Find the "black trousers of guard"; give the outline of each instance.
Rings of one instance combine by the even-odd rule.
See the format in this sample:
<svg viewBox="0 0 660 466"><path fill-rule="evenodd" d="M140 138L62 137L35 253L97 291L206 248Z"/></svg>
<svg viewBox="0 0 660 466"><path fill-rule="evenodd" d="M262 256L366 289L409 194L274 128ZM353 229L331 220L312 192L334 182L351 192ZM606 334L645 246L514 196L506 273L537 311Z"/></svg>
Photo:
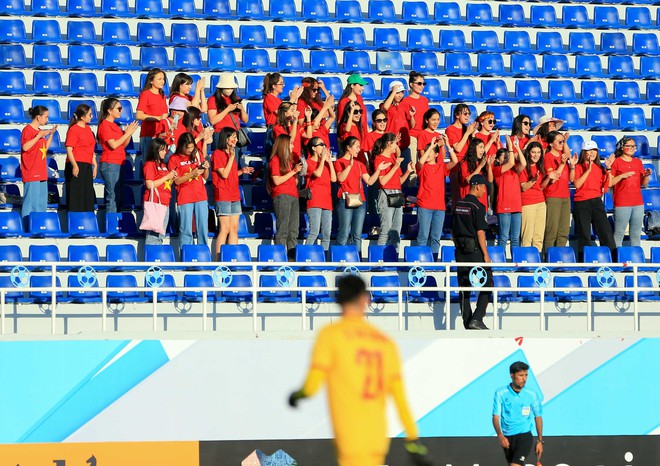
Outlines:
<svg viewBox="0 0 660 466"><path fill-rule="evenodd" d="M472 311L470 300L472 295L472 291L461 291L459 294L459 300L464 326L467 329L471 320L476 320L482 322L486 314L487 307L492 295L492 291L483 291L479 292L475 312ZM456 262L458 263L457 272L458 283L459 287L472 287L469 276L472 266L460 266L460 262L484 262L483 252L479 249L473 253L467 254L460 252L458 246L455 253ZM493 287L494 283L491 268L485 268L487 275L487 280L484 287Z"/></svg>

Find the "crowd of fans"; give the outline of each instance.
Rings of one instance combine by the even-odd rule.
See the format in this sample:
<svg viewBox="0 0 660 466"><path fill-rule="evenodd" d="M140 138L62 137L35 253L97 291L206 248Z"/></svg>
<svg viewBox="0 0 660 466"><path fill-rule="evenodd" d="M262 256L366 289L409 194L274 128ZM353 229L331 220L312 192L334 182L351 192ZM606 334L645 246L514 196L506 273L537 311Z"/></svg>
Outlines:
<svg viewBox="0 0 660 466"><path fill-rule="evenodd" d="M567 132L560 132L563 121L543 116L532 131L530 117L518 114L508 135L500 135L493 112L481 112L472 123L469 105L455 105L452 124L440 133L441 115L423 95L425 76L413 70L407 83L394 81L384 102L372 114L372 128L368 128L365 104L361 95L367 82L356 74L349 76L343 93L337 103L320 79L307 77L283 99L284 77L278 73L266 74L263 85L263 111L266 124L266 184L273 201L276 223L275 243L284 245L292 256L298 241L300 205L307 207L310 229L306 244L319 242L329 250L333 209L337 209L338 227L337 244L361 246L363 226L368 210L379 216L378 244L399 246L404 206L411 200L403 194L403 186L416 190L418 229L417 244L430 246L434 254L438 253L447 207L444 182L449 178L451 206L468 193L472 176L482 174L490 185L480 200L497 218L499 246L534 246L544 255L551 246L567 246L571 216L570 184L575 187L573 215L579 255L591 242L592 226L601 244L616 252L627 232L632 245L639 244L644 211L641 189L647 185L651 173L636 156L635 140L625 137L618 142L616 152L602 161L595 141L587 141L579 154L570 152ZM205 184L211 173L214 211L218 218L217 246L237 243L240 207L239 175L253 173L253 168L241 163L241 148L249 144L249 135L241 127L249 120L234 75L222 73L214 93L206 98L203 77L192 90L193 79L185 73L176 74L168 97L165 93L166 75L160 68L149 71L137 104L136 121L122 128L116 121L122 113L121 102L111 97L102 102L96 136L90 127L93 111L86 103L77 106L67 129L65 178L66 208L70 211L93 211L95 203L93 180L99 172L104 182L105 205L108 212L120 210L127 146L138 129L143 160L144 196L171 209L164 222L178 226L181 245L192 243L195 229L198 243L208 244L208 197ZM57 127L48 127L48 108L37 106L29 110L32 121L23 129L21 163L24 191L22 217L46 210L48 169L46 155ZM604 192L613 187L614 229L610 226L602 199ZM161 244L164 234L147 230L146 244ZM338 154L330 153L330 136L333 126L337 128ZM94 151L97 140L103 150L98 163ZM205 114L210 126L204 127L201 115Z"/></svg>

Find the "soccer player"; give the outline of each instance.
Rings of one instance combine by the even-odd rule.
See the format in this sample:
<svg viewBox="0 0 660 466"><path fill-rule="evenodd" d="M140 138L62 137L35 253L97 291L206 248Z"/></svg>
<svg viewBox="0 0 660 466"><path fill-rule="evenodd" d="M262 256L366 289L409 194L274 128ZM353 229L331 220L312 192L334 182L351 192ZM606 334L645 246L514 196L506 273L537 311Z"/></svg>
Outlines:
<svg viewBox="0 0 660 466"><path fill-rule="evenodd" d="M383 464L389 448L389 440L387 436L385 411L386 399L390 394L394 398L401 421L407 434L405 447L416 465L430 465L426 458L427 449L418 439L418 432L405 397L398 351L395 343L363 318L369 302L369 294L363 280L355 276L344 276L338 283L337 302L342 308L343 317L340 322L329 325L320 331L313 351L311 367L304 386L290 395L289 402L292 407L296 407L299 400L314 395L327 380L328 396L335 437L339 466L379 466Z"/></svg>
<svg viewBox="0 0 660 466"><path fill-rule="evenodd" d="M531 449L533 441L532 425L535 421L538 437L536 441L535 452L539 459L543 452L543 441L542 432L543 428L541 399L536 392L525 388L529 367L525 362L514 362L510 367L510 375L512 383L495 391L492 421L500 444L503 448L507 463L511 466L521 466L525 464L525 460Z"/></svg>

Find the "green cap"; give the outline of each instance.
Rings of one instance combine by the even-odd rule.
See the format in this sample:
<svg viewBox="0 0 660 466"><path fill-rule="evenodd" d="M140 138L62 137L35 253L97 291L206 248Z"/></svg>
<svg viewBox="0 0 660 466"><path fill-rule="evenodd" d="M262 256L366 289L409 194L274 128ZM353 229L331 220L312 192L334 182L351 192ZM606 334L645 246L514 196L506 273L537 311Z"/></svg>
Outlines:
<svg viewBox="0 0 660 466"><path fill-rule="evenodd" d="M365 85L370 84L365 80L358 74L353 74L349 76L348 81L347 79L348 84L359 84L364 86Z"/></svg>

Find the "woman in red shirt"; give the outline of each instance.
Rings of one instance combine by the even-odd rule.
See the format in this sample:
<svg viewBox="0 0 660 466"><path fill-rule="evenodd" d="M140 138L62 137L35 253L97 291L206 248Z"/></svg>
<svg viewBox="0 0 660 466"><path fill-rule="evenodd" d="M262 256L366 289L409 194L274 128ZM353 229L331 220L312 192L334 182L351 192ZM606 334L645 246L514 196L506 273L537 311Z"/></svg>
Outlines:
<svg viewBox="0 0 660 466"><path fill-rule="evenodd" d="M394 246L397 250L400 242L400 234L402 223L403 205L390 205L392 202L390 196L394 194L402 195L402 185L414 170L412 162L407 165L404 174L400 167L403 161L397 143L397 137L392 133L386 133L383 137L377 140L372 151L375 166L379 166L383 162L391 164L388 169L381 172L378 178L380 187L377 204L380 221L380 230L378 240L378 245L384 245L388 244Z"/></svg>
<svg viewBox="0 0 660 466"><path fill-rule="evenodd" d="M405 88L401 81L392 81L389 86L389 93L387 99L379 107L387 113L388 121L386 131L399 136L398 144L401 151L401 155L404 159L404 166L411 161L410 146L410 129L416 127L415 117L416 111L416 107L412 106L406 106L403 102Z"/></svg>
<svg viewBox="0 0 660 466"><path fill-rule="evenodd" d="M356 137L360 142L361 148L368 132L364 131L362 123L367 120L363 117L364 113L363 110L357 102L349 102L344 108L338 126L338 131L337 133L339 141L345 140L349 137ZM369 165L368 158L363 151L359 156L361 162L367 166Z"/></svg>
<svg viewBox="0 0 660 466"><path fill-rule="evenodd" d="M464 158L473 135L477 130L477 122L469 123L471 112L469 106L465 104L459 104L454 107L453 116L454 120L452 124L447 127L445 131L450 145L456 154L459 164L454 168L450 174L451 191L452 209L458 200L462 199L460 187L461 182L460 173L460 167Z"/></svg>
<svg viewBox="0 0 660 466"><path fill-rule="evenodd" d="M330 137L329 139L330 129L335 119L335 114L333 109L334 103L334 99L331 94L326 100L321 110L313 109L311 112L311 135L309 129L301 134L302 144L306 147L311 138L320 138L326 145L326 147L330 148ZM299 126L303 122L304 124L304 120L299 120Z"/></svg>
<svg viewBox="0 0 660 466"><path fill-rule="evenodd" d="M575 226L575 234L578 239L578 259L583 261L583 247L592 245L591 238L591 232L592 226L598 237L600 245L610 248L613 260L616 260L616 245L611 227L609 223L602 198L604 193L608 189L611 176L611 167L615 160L614 154L604 161L606 166L602 167L597 144L593 141L588 141L584 143L578 162L570 170L569 179L574 185L576 189L574 197L573 217Z"/></svg>
<svg viewBox="0 0 660 466"><path fill-rule="evenodd" d="M222 73L216 86L216 90L212 96L208 99L208 116L209 122L213 125L215 133L213 139L213 147L214 151L218 147L219 135L221 130L226 127L230 127L238 131L241 127L241 122L247 123L248 119L248 115L242 101L238 96L236 91L238 87L234 75L227 73Z"/></svg>
<svg viewBox="0 0 660 466"><path fill-rule="evenodd" d="M121 116L122 108L121 103L116 98L107 98L101 104L101 113L99 118L100 122L97 131L97 138L102 148L102 154L100 160L100 174L104 181L104 188L106 212L116 212L121 209L121 205L124 182L124 174L123 165L126 160L126 153L125 148L131 140L133 135L139 127L138 121L133 121L127 126L124 132L116 121Z"/></svg>
<svg viewBox="0 0 660 466"><path fill-rule="evenodd" d="M335 161L334 166L339 184L337 209L339 224L337 239L337 245L355 245L361 255L361 238L366 211L365 196L363 182L372 187L377 180L381 172L391 166L391 162L383 162L376 166L374 173L370 176L366 166L360 159L362 152L359 140L354 137L349 137L341 142L341 157ZM349 197L354 197L358 195L362 203L358 205L351 204Z"/></svg>
<svg viewBox="0 0 660 466"><path fill-rule="evenodd" d="M416 166L416 171L419 181L419 186L417 196L417 203L418 233L417 244L421 246L427 246L431 247L433 254L437 256L439 250L446 209L445 200L445 182L450 170L458 163L454 152L449 152L451 159L448 164L444 160L447 154L446 146L447 144L446 137L437 133L437 137L432 139L420 156Z"/></svg>
<svg viewBox="0 0 660 466"><path fill-rule="evenodd" d="M142 121L140 133L140 145L142 157L146 155L150 149L151 139L155 137L156 123L161 120L168 117L168 107L166 98L163 90L166 84L166 77L164 72L158 68L154 68L147 73L144 86L139 96L135 114L136 120Z"/></svg>
<svg viewBox="0 0 660 466"><path fill-rule="evenodd" d="M29 217L31 212L46 212L47 206L48 190L47 183L48 177L47 154L54 134L57 130L57 125L48 129L39 129L48 123L48 107L38 105L27 110L32 120L23 130L21 134L21 173L23 184L23 199L21 211L21 216L24 220Z"/></svg>
<svg viewBox="0 0 660 466"><path fill-rule="evenodd" d="M208 161L202 159L200 154L196 147L193 135L185 132L179 139L176 152L169 157L168 168L177 172L177 176L174 180L176 188L176 200L179 219L179 237L181 246L188 244L193 244L193 217L194 215L197 235L197 244L203 244L208 246L208 197L205 185L208 174L209 165Z"/></svg>
<svg viewBox="0 0 660 466"><path fill-rule="evenodd" d="M269 163L269 176L267 186L273 200L274 211L276 219L276 233L274 242L285 246L290 260L295 259L295 249L298 243L299 227L299 209L298 176L304 166L293 154L293 139L284 133L276 137L273 147L273 151Z"/></svg>
<svg viewBox="0 0 660 466"><path fill-rule="evenodd" d="M497 192L495 212L498 218L498 245L506 248L510 239L511 248L520 246L520 240L522 221L522 194L519 176L525 169L527 163L521 149L513 144L511 140L507 135L507 148L498 150L496 154L496 161L492 171Z"/></svg>
<svg viewBox="0 0 660 466"><path fill-rule="evenodd" d="M302 155L302 148L303 132L306 139L311 139L313 128L311 121L312 109L307 107L303 125L299 125L299 113L296 106L289 102L283 102L278 110L277 122L273 128L273 136L276 138L281 135L289 135L293 143L292 155L296 160L300 160Z"/></svg>
<svg viewBox="0 0 660 466"><path fill-rule="evenodd" d="M486 154L488 156L495 155L498 150L502 148L499 130L493 131L496 121L493 112L484 111L476 119L479 129L474 135L474 137L480 139L484 142Z"/></svg>
<svg viewBox="0 0 660 466"><path fill-rule="evenodd" d="M337 111L337 115L343 117L346 106L351 102L356 103L362 111L361 113L366 116L366 108L361 94L362 94L364 87L369 83L358 74L353 74L348 77L346 86L339 100ZM366 118L360 121L360 134L366 134L368 130Z"/></svg>
<svg viewBox="0 0 660 466"><path fill-rule="evenodd" d="M435 139L439 140L442 136L437 130L440 123L440 112L432 107L423 114L423 122L420 129L415 129L411 130L411 136L414 136L417 140L417 145L418 149L417 158L421 157L424 153L428 145ZM444 150L454 152L451 145L444 146L444 139L442 137Z"/></svg>
<svg viewBox="0 0 660 466"><path fill-rule="evenodd" d="M549 133L559 131L564 122L563 120L544 115L540 118L538 123L533 130L534 135L531 140L538 142L543 146L544 152L548 150L549 143L548 138ZM566 132L564 140L568 140L568 134Z"/></svg>
<svg viewBox="0 0 660 466"><path fill-rule="evenodd" d="M307 202L307 212L309 217L310 231L305 243L314 245L321 231L321 243L325 251L329 250L331 237L332 217L332 207L331 184L337 181L336 173L326 144L320 138L316 137L310 140L307 146L308 154L307 163L306 186L311 192L311 198Z"/></svg>
<svg viewBox="0 0 660 466"><path fill-rule="evenodd" d="M244 173L250 174L255 170L251 167L238 168L235 147L238 140L237 132L231 128L222 128L219 139L219 148L213 153L211 161L213 167L212 178L214 192L215 212L218 218L219 230L216 241L215 252L218 262L220 258L220 249L222 244L238 244L238 233L239 219L242 212L239 185L239 176Z"/></svg>
<svg viewBox="0 0 660 466"><path fill-rule="evenodd" d="M272 147L274 139L272 129L277 120L277 112L283 100L279 97L283 92L285 84L283 77L280 73L267 73L264 78L262 90L263 100L263 113L265 122L267 127L265 137L265 153L268 157L272 151ZM297 105L303 90L302 86L296 86L289 94L289 101Z"/></svg>
<svg viewBox="0 0 660 466"><path fill-rule="evenodd" d="M168 117L161 120L156 124L156 137L165 140L171 153L175 152L179 137L186 132L186 128L182 120L187 112L188 106L188 101L181 97L175 97L169 105L169 113Z"/></svg>
<svg viewBox="0 0 660 466"><path fill-rule="evenodd" d="M569 185L569 172L572 168L570 160L571 155L569 147L565 143L564 135L555 130L547 134L548 149L545 154L544 163L546 173L551 174L555 171L559 175L553 175L545 190L546 204L546 224L544 238L543 253L546 254L549 247L557 246L562 247L568 244L571 211ZM573 161L577 162L577 155Z"/></svg>
<svg viewBox="0 0 660 466"><path fill-rule="evenodd" d="M518 146L523 151L530 140L529 134L531 129L531 120L529 116L521 114L514 118L513 123L512 121L511 137L513 144Z"/></svg>
<svg viewBox="0 0 660 466"><path fill-rule="evenodd" d="M488 212L489 206L489 196L494 178L492 168L495 160L495 156L486 156L485 151L485 146L482 140L474 137L470 142L464 159L458 163L459 177L460 181L459 188L459 199L463 199L470 192L470 181L472 177L477 174L481 174L485 177L489 184L487 192L479 199Z"/></svg>
<svg viewBox="0 0 660 466"><path fill-rule="evenodd" d="M370 153L376 140L380 139L385 133L385 129L387 126L388 120L386 112L380 109L377 109L372 112L372 131L367 134L362 142L361 147L365 152Z"/></svg>
<svg viewBox="0 0 660 466"><path fill-rule="evenodd" d="M207 99L205 96L205 77L201 77L196 83L194 95L190 96L190 92L193 82L193 78L185 73L178 73L174 78L171 84L169 102L171 103L175 97L182 97L188 102L188 106L192 106L200 109L202 113L207 113Z"/></svg>
<svg viewBox="0 0 660 466"><path fill-rule="evenodd" d="M203 127L202 122L202 113L200 109L192 106L188 106L187 113L184 114L182 121L184 132L190 132L194 136L197 149L202 154L202 158L206 159L208 155L208 150L212 143L212 138L214 133L213 126Z"/></svg>
<svg viewBox="0 0 660 466"><path fill-rule="evenodd" d="M96 198L93 185L93 181L97 174L97 161L94 151L96 139L89 125L92 119L92 110L90 106L85 104L79 104L70 122L65 141L67 160L65 167L65 181L67 210L74 212L93 212Z"/></svg>
<svg viewBox="0 0 660 466"><path fill-rule="evenodd" d="M408 82L410 91L408 96L403 99L402 104L406 107L415 107L415 115L424 115L429 109L429 100L422 94L426 85L425 79L423 74L413 70L409 74L409 80ZM419 148L418 150L423 150L423 148Z"/></svg>
<svg viewBox="0 0 660 466"><path fill-rule="evenodd" d="M537 248L541 254L543 247L543 242L546 220L546 203L544 190L550 181L558 176L558 172L545 173L543 150L540 143L533 141L526 145L524 152L526 167L519 175L519 179L522 195L521 246L526 247L532 246Z"/></svg>
<svg viewBox="0 0 660 466"><path fill-rule="evenodd" d="M644 202L642 196L641 189L648 185L652 169L645 169L641 161L635 157L636 147L635 140L629 137L624 137L618 141L615 153L616 159L612 165L612 177L610 183L614 188L614 219L615 223L614 238L617 247L622 246L625 230L629 229L630 246L639 246L644 214Z"/></svg>
<svg viewBox="0 0 660 466"><path fill-rule="evenodd" d="M169 220L169 208L172 191L172 180L177 177L177 171L169 169L165 161L168 150L167 143L163 140L158 138L154 138L147 153L143 167L143 173L146 189L144 193L143 201L149 201L152 189L157 190L159 196L153 195L153 202L157 202L163 205L167 206L168 210L165 214L164 219L163 229L166 233ZM145 245L153 245L162 244L165 235L152 231L145 231L146 235L145 241Z"/></svg>

